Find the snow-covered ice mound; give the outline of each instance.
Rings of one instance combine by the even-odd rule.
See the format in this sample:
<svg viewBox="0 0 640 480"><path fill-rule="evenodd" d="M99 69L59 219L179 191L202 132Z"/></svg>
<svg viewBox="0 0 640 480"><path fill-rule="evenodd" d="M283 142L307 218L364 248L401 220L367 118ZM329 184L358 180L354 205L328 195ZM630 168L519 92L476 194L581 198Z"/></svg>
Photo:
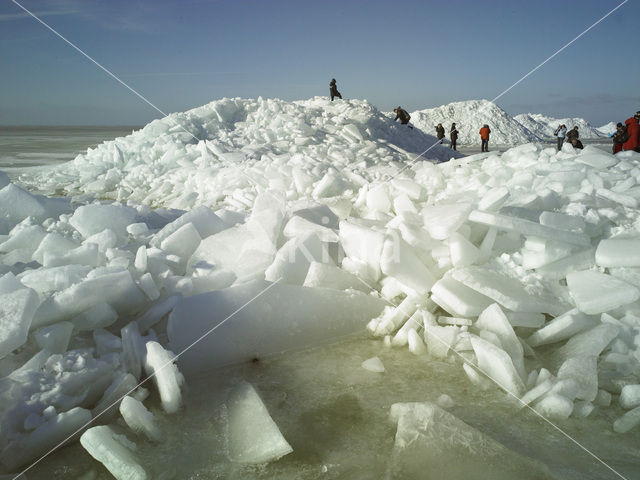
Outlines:
<svg viewBox="0 0 640 480"><path fill-rule="evenodd" d="M612 121L602 126L597 128L597 130L601 136L605 136L607 137L611 135L616 132L617 128L617 126L616 128L617 122Z"/></svg>
<svg viewBox="0 0 640 480"><path fill-rule="evenodd" d="M594 127L586 120L580 117L572 118L556 118L538 114L527 113L517 115L513 118L525 127L539 137L544 139L553 138L553 133L561 123L566 125L567 129L571 129L575 126L578 126L580 138L593 139L608 136L598 128ZM613 131L615 131L615 123L613 123Z"/></svg>
<svg viewBox="0 0 640 480"><path fill-rule="evenodd" d="M436 125L441 122L445 129L446 139L449 140L449 131L452 123L455 122L459 133L458 144L480 144L479 130L484 124L488 124L491 130L490 144L509 145L516 145L541 140L538 136L510 116L495 104L487 100L471 100L452 103L438 107L411 112L411 121L422 131L434 134Z"/></svg>
<svg viewBox="0 0 640 480"><path fill-rule="evenodd" d="M172 415L184 408L183 381L198 381L195 374L228 363L310 346L356 331L382 339L379 348L407 347L413 355L458 362L474 385L483 390L496 386L553 420L588 417L595 409L608 409L614 430L625 433L640 424L640 155L631 151L610 155L590 146L579 152L567 144L561 152L529 143L500 154L481 154L438 164L426 160L407 165L407 152L419 151L431 137L392 124L364 102L334 102L317 99L305 102L224 100L150 125L134 135L108 143L65 166L23 177L54 191L57 181L69 192L91 191L102 197L127 198L127 204L76 197L76 202L32 194L0 176L0 216L0 462L4 471L16 471L79 429L86 449L112 472L135 471L138 479L159 475L133 453L134 443L162 438L153 415ZM235 416L228 440L242 446L242 452L254 451L245 413ZM217 138L198 143L169 123L180 118ZM294 127L303 132L313 117L321 126L302 135L289 134ZM102 413L104 428L84 425ZM136 386L145 375L154 375L148 389ZM255 179L259 187L237 173L237 164ZM154 209L145 205L182 206L185 210ZM284 444L269 460L290 451ZM199 345L198 355L189 355L191 343ZM265 403L261 420L271 425ZM310 116L298 124L296 113ZM120 411L127 425L116 419Z"/></svg>
<svg viewBox="0 0 640 480"><path fill-rule="evenodd" d="M436 138L394 123L365 100L330 101L322 96L310 100L290 102L274 99L222 99L186 112L173 114L152 122L129 136L106 142L69 162L44 171L35 171L21 176L21 182L43 192L70 195L89 193L97 197L123 201L132 200L150 205L187 209L196 205L221 206L246 209L252 205L257 191L268 189L287 191L287 195L320 198L347 191L355 192L365 183L400 169L436 143ZM432 161L446 161L461 155L437 144L425 156Z"/></svg>

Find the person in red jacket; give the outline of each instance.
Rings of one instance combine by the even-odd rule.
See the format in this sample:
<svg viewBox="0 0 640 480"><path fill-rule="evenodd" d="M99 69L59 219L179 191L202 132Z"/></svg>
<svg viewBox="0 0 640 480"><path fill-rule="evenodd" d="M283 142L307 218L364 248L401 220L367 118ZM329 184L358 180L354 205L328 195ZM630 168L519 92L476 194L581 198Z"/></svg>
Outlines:
<svg viewBox="0 0 640 480"><path fill-rule="evenodd" d="M640 152L640 126L639 122L640 118L640 110L634 116L626 120L625 122L627 129L628 139L624 142L622 146L622 150L632 150Z"/></svg>
<svg viewBox="0 0 640 480"><path fill-rule="evenodd" d="M491 131L488 125L484 124L482 128L480 129L479 133L481 137L481 151L484 152L488 152L488 149L489 135Z"/></svg>

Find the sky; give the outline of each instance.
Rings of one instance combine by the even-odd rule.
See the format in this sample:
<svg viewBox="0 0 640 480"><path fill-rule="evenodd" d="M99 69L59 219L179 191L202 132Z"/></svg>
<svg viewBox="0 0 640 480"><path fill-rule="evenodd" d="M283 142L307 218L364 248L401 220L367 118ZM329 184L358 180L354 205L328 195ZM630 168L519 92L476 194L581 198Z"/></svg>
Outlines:
<svg viewBox="0 0 640 480"><path fill-rule="evenodd" d="M328 94L328 82L335 77L343 97L365 99L384 112L399 105L409 111L430 108L456 101L495 98L617 6L624 0L511 1L497 0L451 0L445 1L309 0L16 0L163 112L184 111L224 97L302 99ZM142 125L164 116L21 9L13 0L0 0L0 125ZM595 126L624 120L640 109L640 64L638 60L640 0L629 1L495 101L509 114L538 113L555 117L583 117Z"/></svg>

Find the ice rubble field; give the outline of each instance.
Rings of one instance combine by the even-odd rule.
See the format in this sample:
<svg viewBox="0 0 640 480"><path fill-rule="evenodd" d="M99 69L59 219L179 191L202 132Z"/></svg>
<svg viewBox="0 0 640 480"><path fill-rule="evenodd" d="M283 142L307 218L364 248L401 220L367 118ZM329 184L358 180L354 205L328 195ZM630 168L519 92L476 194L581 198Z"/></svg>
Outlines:
<svg viewBox="0 0 640 480"><path fill-rule="evenodd" d="M588 417L596 408L622 412L610 427L620 435L640 425L640 154L625 152L613 156L591 147L578 151L525 144L501 154L488 153L447 161L452 152L437 145L427 155L431 160L409 161L436 141L433 137L395 125L364 101L333 102L318 98L302 102L226 99L152 123L132 135L106 143L62 166L31 171L19 177L21 185L47 194L66 193L62 199L28 192L0 173L0 461L5 472L16 472L71 435L118 479L150 479L149 468L136 457L135 442L163 441L156 415L181 409L184 381L221 366L250 360L294 348L303 348L368 328L368 335L381 338L380 348L406 348L414 354L457 362L477 389L499 388L555 421ZM238 464L259 464L275 460L293 451L253 386L243 383L230 392L225 406L227 459ZM433 403L396 403L388 414L397 427L395 447L398 452L443 441L439 432L455 430L483 445L482 434ZM362 368L382 372L384 364L373 357ZM152 374L154 387L137 383ZM204 140L196 142L180 125ZM500 443L482 447L501 452ZM192 344L218 324L215 332Z"/></svg>

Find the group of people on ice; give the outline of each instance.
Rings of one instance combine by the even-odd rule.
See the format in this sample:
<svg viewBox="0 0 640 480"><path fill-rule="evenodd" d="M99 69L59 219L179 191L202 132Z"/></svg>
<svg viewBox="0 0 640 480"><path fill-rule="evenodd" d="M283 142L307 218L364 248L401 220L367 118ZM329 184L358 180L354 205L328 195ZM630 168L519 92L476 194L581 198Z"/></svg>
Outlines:
<svg viewBox="0 0 640 480"><path fill-rule="evenodd" d="M616 130L612 135L613 143L613 152L614 154L621 151L632 150L640 153L640 111L637 111L634 116L626 120L624 126L621 122L617 123Z"/></svg>
<svg viewBox="0 0 640 480"><path fill-rule="evenodd" d="M616 132L612 134L613 142L613 154L625 150L634 150L640 153L640 110L634 116L626 120L624 126L621 122L617 124ZM578 126L574 126L571 130L567 129L566 125L562 124L557 127L553 135L557 137L557 150L560 151L565 141L569 143L575 148L580 149L585 148L579 138ZM400 123L414 129L409 123L411 118L410 114L399 106L392 111L396 114L394 121L400 120ZM479 133L481 141L481 152L488 152L488 144L491 131L488 125L484 124ZM459 132L456 127L456 123L452 123L449 133L450 142L450 146L453 150L457 150L457 141ZM331 102L336 97L343 99L337 88L336 78L333 78L329 84ZM445 137L445 129L440 122L435 128L437 137L442 145Z"/></svg>
<svg viewBox="0 0 640 480"><path fill-rule="evenodd" d="M573 146L574 148L583 149L584 147L582 143L579 139L579 132L578 126L574 126L571 130L567 131L567 128L565 124L561 124L555 129L554 134L557 138L557 150L560 151L565 141L565 140Z"/></svg>
<svg viewBox="0 0 640 480"><path fill-rule="evenodd" d="M394 121L400 120L401 124L406 125L413 130L413 126L409 124L411 117L409 113L400 106L399 106L392 111L396 114ZM489 136L491 132L490 127L486 124L480 129L479 134L481 138L481 152L488 152L488 148ZM458 131L456 127L456 123L452 123L449 134L450 140L450 146L453 150L457 150ZM331 102L336 97L342 99L341 95L337 88L336 78L332 78L329 85ZM436 136L442 144L445 136L445 130L440 122L435 128L436 130Z"/></svg>
<svg viewBox="0 0 640 480"><path fill-rule="evenodd" d="M621 122L617 123L616 130L611 136L613 141L613 148L612 150L614 154L623 151L633 150L640 153L640 110L633 116L626 120L624 126ZM560 151L565 141L571 143L573 147L582 149L583 145L579 139L578 127L574 126L572 130L567 131L566 125L562 124L553 132L557 139L557 150Z"/></svg>

